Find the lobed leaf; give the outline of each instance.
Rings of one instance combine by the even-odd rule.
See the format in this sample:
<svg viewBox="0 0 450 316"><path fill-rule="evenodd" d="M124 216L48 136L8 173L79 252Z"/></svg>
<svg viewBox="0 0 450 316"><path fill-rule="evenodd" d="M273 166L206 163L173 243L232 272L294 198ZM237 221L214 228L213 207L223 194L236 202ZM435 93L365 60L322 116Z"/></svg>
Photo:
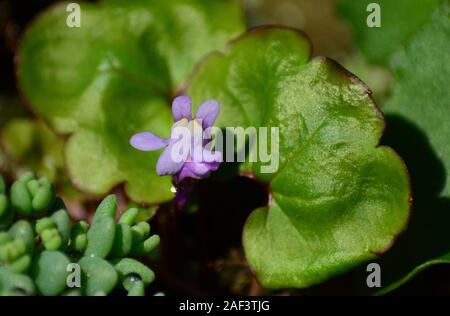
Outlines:
<svg viewBox="0 0 450 316"><path fill-rule="evenodd" d="M17 58L18 81L25 96L33 105L37 113L45 119L59 134L71 134L65 149L66 164L72 180L83 189L98 194L105 194L116 184L126 182L126 191L133 200L153 203L161 202L172 198L170 178L157 176L155 167L159 152L142 153L134 149L127 142L135 132L146 130L165 137L169 136L171 117L168 102L186 77L197 60L210 51L222 48L228 39L240 33L244 29L238 1L172 0L139 1L111 0L95 4L81 3L81 28L69 28L66 24L67 13L65 3L58 4L40 16L27 31L22 41Z"/></svg>
<svg viewBox="0 0 450 316"><path fill-rule="evenodd" d="M261 167L265 165L259 161L245 165L257 178L267 184L269 197L268 205L253 211L244 227L243 242L247 259L263 285L268 288L307 287L330 278L380 254L390 247L396 237L405 227L409 214L409 183L406 169L402 161L390 148L378 145L384 126L383 117L370 97L370 92L360 81L334 62L322 57L311 59L311 47L304 35L295 30L273 27L266 27L253 30L230 44L225 53L212 55L198 67L188 90L195 103L213 97L222 104L218 125L222 127L230 126L279 127L279 168L273 173L263 173ZM263 141L262 145L269 145L276 140Z"/></svg>

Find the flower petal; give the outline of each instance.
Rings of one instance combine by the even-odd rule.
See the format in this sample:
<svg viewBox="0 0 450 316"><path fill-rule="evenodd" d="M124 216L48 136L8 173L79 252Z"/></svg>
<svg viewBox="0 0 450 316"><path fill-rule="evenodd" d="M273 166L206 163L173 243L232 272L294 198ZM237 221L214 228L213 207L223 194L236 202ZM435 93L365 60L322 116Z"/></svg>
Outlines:
<svg viewBox="0 0 450 316"><path fill-rule="evenodd" d="M172 112L174 119L175 123L176 122L184 118L191 120L192 118L191 112L192 104L191 100L189 96L178 96L173 100L172 105Z"/></svg>
<svg viewBox="0 0 450 316"><path fill-rule="evenodd" d="M172 151L175 144L173 141L163 152L159 158L156 166L157 174L161 176L166 175L173 175L177 173L182 167L184 163L184 161L183 160L179 161L175 160L172 154Z"/></svg>
<svg viewBox="0 0 450 316"><path fill-rule="evenodd" d="M189 119L183 118L173 124L171 130L171 134L170 139L173 141L179 140L181 138L190 130L188 130L189 126L189 122L191 122L187 120Z"/></svg>
<svg viewBox="0 0 450 316"><path fill-rule="evenodd" d="M223 153L217 150L213 151L204 148L202 158L203 156L203 161L207 163L219 163L219 166L223 159Z"/></svg>
<svg viewBox="0 0 450 316"><path fill-rule="evenodd" d="M196 176L200 178L205 176L206 175L211 171L210 167L207 163L199 162L188 162L190 163L186 163L187 168Z"/></svg>
<svg viewBox="0 0 450 316"><path fill-rule="evenodd" d="M218 101L212 99L205 101L198 109L195 118L198 119L202 120L202 127L205 129L209 127L213 126L214 123L220 111L220 105Z"/></svg>
<svg viewBox="0 0 450 316"><path fill-rule="evenodd" d="M199 177L193 173L187 165L186 163L182 168L179 173L177 173L174 177L175 183L179 183L181 182L185 179L190 178L198 179L201 177Z"/></svg>
<svg viewBox="0 0 450 316"><path fill-rule="evenodd" d="M152 151L160 149L168 145L168 140L166 139L161 138L149 132L142 132L136 134L131 137L130 142L131 146L139 150L146 151Z"/></svg>

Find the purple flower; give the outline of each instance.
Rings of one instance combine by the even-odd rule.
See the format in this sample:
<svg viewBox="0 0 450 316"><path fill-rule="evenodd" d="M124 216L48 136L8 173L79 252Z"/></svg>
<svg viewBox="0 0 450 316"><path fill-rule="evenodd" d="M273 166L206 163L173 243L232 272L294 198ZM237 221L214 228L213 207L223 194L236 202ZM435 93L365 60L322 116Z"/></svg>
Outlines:
<svg viewBox="0 0 450 316"><path fill-rule="evenodd" d="M210 139L204 132L212 127L220 111L220 106L218 102L214 100L208 100L199 107L193 119L191 113L192 103L190 97L186 96L180 96L175 98L172 104L172 112L174 119L174 123L171 130L171 136L167 139L161 138L149 132L143 132L133 135L130 140L130 144L135 148L144 151L152 151L165 148L158 160L156 168L158 175L174 175L174 183L180 183L183 179L190 178L200 179L208 176L211 171L217 170L222 160L222 153L217 151L213 152L209 150L206 146Z"/></svg>

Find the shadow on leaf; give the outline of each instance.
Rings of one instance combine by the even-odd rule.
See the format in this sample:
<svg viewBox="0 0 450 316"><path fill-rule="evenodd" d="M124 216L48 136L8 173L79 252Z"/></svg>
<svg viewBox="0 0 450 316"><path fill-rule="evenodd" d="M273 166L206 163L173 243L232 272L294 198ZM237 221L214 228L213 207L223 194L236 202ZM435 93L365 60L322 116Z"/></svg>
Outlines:
<svg viewBox="0 0 450 316"><path fill-rule="evenodd" d="M382 143L395 149L405 162L410 173L413 199L411 218L407 231L399 237L394 247L378 260L381 267L382 286L386 286L402 277L419 265L427 261L445 254L450 251L450 199L441 195L445 184L446 172L444 165L436 155L425 134L413 124L399 116L388 115L386 132L383 138ZM439 286L444 282L448 284L450 280L450 269L439 269L439 278L433 279L433 271L426 272L425 275L410 283L421 283L414 286L404 285L392 294L427 294L446 287ZM364 276L359 285L362 293L367 293ZM362 274L367 275L364 264Z"/></svg>

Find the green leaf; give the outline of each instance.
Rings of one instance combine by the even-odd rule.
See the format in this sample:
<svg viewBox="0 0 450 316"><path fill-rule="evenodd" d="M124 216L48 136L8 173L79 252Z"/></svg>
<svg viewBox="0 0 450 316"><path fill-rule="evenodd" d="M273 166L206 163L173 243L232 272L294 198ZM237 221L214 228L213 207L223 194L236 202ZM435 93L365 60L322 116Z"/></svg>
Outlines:
<svg viewBox="0 0 450 316"><path fill-rule="evenodd" d="M114 260L113 263L117 271L118 271L121 282L125 282L128 277L133 277L133 275L137 275L143 281L146 286L152 282L155 278L154 272L149 268L140 262L130 258L124 258L122 259Z"/></svg>
<svg viewBox="0 0 450 316"><path fill-rule="evenodd" d="M14 216L14 211L10 204L9 200L6 194L0 193L0 230L4 230L5 229L10 225L13 220Z"/></svg>
<svg viewBox="0 0 450 316"><path fill-rule="evenodd" d="M115 237L116 224L113 218L102 218L94 222L93 222L87 233L87 247L85 251L86 256L93 256L101 258L105 258L109 253L112 249Z"/></svg>
<svg viewBox="0 0 450 316"><path fill-rule="evenodd" d="M51 218L52 218L55 223L58 230L63 240L64 246L67 246L69 239L70 241L71 229L71 221L69 215L66 210L62 209L52 214Z"/></svg>
<svg viewBox="0 0 450 316"><path fill-rule="evenodd" d="M7 267L0 267L0 296L17 296L26 295L30 296L35 294L35 287L32 280L28 276L11 271L11 269Z"/></svg>
<svg viewBox="0 0 450 316"><path fill-rule="evenodd" d="M12 184L11 190L11 200L12 204L17 211L22 215L30 215L33 210L32 207L32 203L31 196L27 189L25 182L21 181L17 181Z"/></svg>
<svg viewBox="0 0 450 316"><path fill-rule="evenodd" d="M425 133L431 145L439 158L445 166L446 174L446 183L443 187L443 196L450 197L450 147L449 142L450 126L445 118L450 118L450 92L447 81L450 77L450 65L447 57L450 50L450 21L449 17L450 7L447 3L437 9L430 22L421 30L406 49L401 51L394 61L392 67L397 78L392 97L386 105L386 113L400 116L414 124Z"/></svg>
<svg viewBox="0 0 450 316"><path fill-rule="evenodd" d="M22 215L37 215L49 211L55 199L55 195L52 184L48 178L44 177L37 179L33 173L26 173L18 180L14 182L11 188L11 204L18 213Z"/></svg>
<svg viewBox="0 0 450 316"><path fill-rule="evenodd" d="M0 141L8 157L15 163L23 169L35 171L37 174L44 175L55 181L62 172L64 167L63 162L63 146L64 142L51 131L46 125L41 122L22 118L9 121L1 130Z"/></svg>
<svg viewBox="0 0 450 316"><path fill-rule="evenodd" d="M356 44L370 62L388 64L390 58L395 52L409 41L428 19L441 0L422 0L418 1L404 0L380 0L376 1L368 0L342 0L339 6L341 13L348 19L352 26L354 32ZM367 5L374 2L380 5L381 27L374 27L372 28L367 25L367 18L372 11L368 12Z"/></svg>
<svg viewBox="0 0 450 316"><path fill-rule="evenodd" d="M24 243L26 247L26 252L31 255L33 254L34 249L34 245L35 233L30 223L24 220L19 220L12 225L8 231L11 236L16 239L21 239Z"/></svg>
<svg viewBox="0 0 450 316"><path fill-rule="evenodd" d="M275 173L261 173L261 161L246 166L257 178L268 185L269 203L251 214L244 228L243 242L247 259L263 286L270 288L305 287L328 279L380 254L390 247L396 237L405 227L409 212L409 183L404 163L390 148L378 145L384 126L384 119L370 97L367 87L337 64L325 58L310 59L311 48L302 34L290 29L265 27L254 30L232 43L224 54L211 55L198 69L188 91L196 103L212 97L221 102L221 114L218 120L219 126L268 127L279 127L279 167ZM277 143L274 139L266 141L260 139L263 145Z"/></svg>
<svg viewBox="0 0 450 316"><path fill-rule="evenodd" d="M130 225L123 223L116 223L115 235L113 245L111 252L111 256L115 258L119 257L123 257L127 255L130 251L132 247L132 233Z"/></svg>
<svg viewBox="0 0 450 316"><path fill-rule="evenodd" d="M66 255L58 251L53 251L45 250L37 256L33 264L33 269L32 273L34 281L41 294L47 296L55 296L62 292L66 286L66 280L67 274L66 269L70 262Z"/></svg>
<svg viewBox="0 0 450 316"><path fill-rule="evenodd" d="M448 230L450 202L450 149L449 142L450 128L446 118L450 117L448 79L450 75L450 67L447 56L450 51L450 22L449 18L450 8L449 3L443 3L411 41L404 50L400 51L391 65L397 78L392 97L386 104L385 108L388 119L392 124L388 125L387 142L400 151L410 171L413 187L414 197L413 214L409 230L398 244L386 257L382 264L387 286L380 290L379 294L385 294L399 287L420 272L436 264L450 263L450 235Z"/></svg>
<svg viewBox="0 0 450 316"><path fill-rule="evenodd" d="M79 221L72 227L71 236L71 243L70 245L72 249L79 252L83 252L86 248L87 244L87 233L89 226L87 222L83 221Z"/></svg>
<svg viewBox="0 0 450 316"><path fill-rule="evenodd" d="M115 195L111 194L104 198L97 208L95 212L95 214L93 218L93 223L99 221L104 218L109 218L114 219L115 217L117 206L117 198Z"/></svg>
<svg viewBox="0 0 450 316"><path fill-rule="evenodd" d="M161 202L172 198L170 177L157 177L155 167L159 152L142 153L129 146L129 138L136 132L147 130L164 137L168 137L172 119L168 102L199 59L208 52L222 48L228 39L234 37L244 29L240 7L236 0L226 1L183 0L121 1L104 1L99 4L81 4L82 28L69 28L66 24L66 4L56 5L36 19L23 38L18 55L18 81L24 93L36 110L60 134L72 134L65 147L66 164L72 180L84 190L103 195L118 183L126 182L125 190L132 199L152 203Z"/></svg>
<svg viewBox="0 0 450 316"><path fill-rule="evenodd" d="M100 204L97 208L90 227L87 233L87 247L85 251L85 256L97 256L100 258L105 258L110 252L113 246L115 238L116 228L115 216L117 205L117 199L115 195L108 195Z"/></svg>
<svg viewBox="0 0 450 316"><path fill-rule="evenodd" d="M84 279L83 286L88 296L101 295L106 295L110 293L114 288L117 282L118 278L118 274L112 265L108 262L102 259L95 257L83 257L79 262L80 265L84 273Z"/></svg>
<svg viewBox="0 0 450 316"><path fill-rule="evenodd" d="M136 208L130 208L122 214L121 215L119 221L119 223L131 225L133 225L139 213L139 210Z"/></svg>
<svg viewBox="0 0 450 316"><path fill-rule="evenodd" d="M145 296L145 287L144 282L137 280L139 281L133 281L129 288L128 292L128 296Z"/></svg>

